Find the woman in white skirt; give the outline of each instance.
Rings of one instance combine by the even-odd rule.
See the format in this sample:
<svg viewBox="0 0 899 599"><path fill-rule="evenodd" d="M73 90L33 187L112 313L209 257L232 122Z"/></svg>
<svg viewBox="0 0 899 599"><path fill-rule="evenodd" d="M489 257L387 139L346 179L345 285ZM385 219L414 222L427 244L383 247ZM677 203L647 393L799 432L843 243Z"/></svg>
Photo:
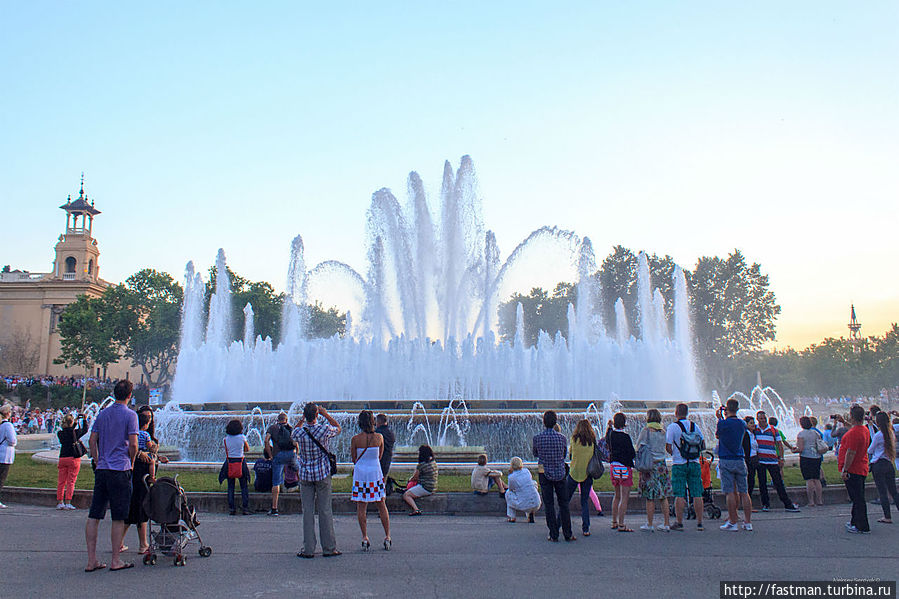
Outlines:
<svg viewBox="0 0 899 599"><path fill-rule="evenodd" d="M384 478L380 465L380 458L384 451L383 435L374 432L375 420L372 412L364 409L358 416L358 425L362 432L354 436L351 441L351 454L354 464L351 500L357 502L357 517L362 535L362 551L369 551L370 543L367 533L367 508L369 503L376 503L385 535L383 546L385 550L390 550L392 545L390 534L389 514L385 500L386 496Z"/></svg>
<svg viewBox="0 0 899 599"><path fill-rule="evenodd" d="M514 524L518 510L527 513L529 523L534 523L534 516L541 506L541 500L535 483L529 471L523 468L523 463L520 457L512 457L510 464L509 482L505 497L507 505L507 521Z"/></svg>

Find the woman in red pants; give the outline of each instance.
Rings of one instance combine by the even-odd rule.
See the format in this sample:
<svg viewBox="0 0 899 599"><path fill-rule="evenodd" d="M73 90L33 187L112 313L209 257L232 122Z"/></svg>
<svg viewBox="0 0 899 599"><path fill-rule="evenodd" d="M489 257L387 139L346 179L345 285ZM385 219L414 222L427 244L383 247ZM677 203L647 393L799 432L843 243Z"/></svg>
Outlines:
<svg viewBox="0 0 899 599"><path fill-rule="evenodd" d="M58 431L57 435L61 445L58 462L57 509L61 510L65 509L70 510L76 509L71 502L73 497L75 485L81 466L81 456L76 446L76 441L85 434L87 428L83 414L79 416L79 427L75 429L75 418L70 413L62 418L62 428Z"/></svg>

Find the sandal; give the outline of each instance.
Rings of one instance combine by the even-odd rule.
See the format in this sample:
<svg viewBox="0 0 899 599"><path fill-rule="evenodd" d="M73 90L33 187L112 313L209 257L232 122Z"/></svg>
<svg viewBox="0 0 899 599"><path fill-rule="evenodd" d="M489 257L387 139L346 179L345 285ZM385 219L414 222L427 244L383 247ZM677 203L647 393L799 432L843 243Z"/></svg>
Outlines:
<svg viewBox="0 0 899 599"><path fill-rule="evenodd" d="M516 519L514 518L507 518L507 522L510 523L515 523L516 521Z"/></svg>
<svg viewBox="0 0 899 599"><path fill-rule="evenodd" d="M418 516L422 515L422 514L421 510L414 510L407 515L412 516Z"/></svg>
<svg viewBox="0 0 899 599"><path fill-rule="evenodd" d="M889 520L885 518L881 518L876 521L879 523L888 524L892 524L892 520L890 518Z"/></svg>
<svg viewBox="0 0 899 599"><path fill-rule="evenodd" d="M125 562L122 566L115 568L110 568L110 571L117 571L134 568L135 566L133 562Z"/></svg>
<svg viewBox="0 0 899 599"><path fill-rule="evenodd" d="M611 527L613 530L618 528L618 523L614 522L612 522L611 525Z"/></svg>
<svg viewBox="0 0 899 599"><path fill-rule="evenodd" d="M629 528L624 525L622 525L617 528L617 532L623 532L627 533L630 532L634 532L634 530Z"/></svg>
<svg viewBox="0 0 899 599"><path fill-rule="evenodd" d="M98 563L92 567L85 568L84 572L92 572L100 570L105 568L108 566L104 563Z"/></svg>

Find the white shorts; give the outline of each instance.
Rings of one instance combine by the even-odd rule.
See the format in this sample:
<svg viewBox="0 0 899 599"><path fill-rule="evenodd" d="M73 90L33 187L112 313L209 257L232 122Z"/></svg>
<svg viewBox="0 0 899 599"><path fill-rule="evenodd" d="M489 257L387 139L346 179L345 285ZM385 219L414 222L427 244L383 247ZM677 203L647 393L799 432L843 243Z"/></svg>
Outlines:
<svg viewBox="0 0 899 599"><path fill-rule="evenodd" d="M433 494L432 492L428 491L423 487L419 484L416 485L407 490L406 492L411 494L413 498L419 498L429 496Z"/></svg>

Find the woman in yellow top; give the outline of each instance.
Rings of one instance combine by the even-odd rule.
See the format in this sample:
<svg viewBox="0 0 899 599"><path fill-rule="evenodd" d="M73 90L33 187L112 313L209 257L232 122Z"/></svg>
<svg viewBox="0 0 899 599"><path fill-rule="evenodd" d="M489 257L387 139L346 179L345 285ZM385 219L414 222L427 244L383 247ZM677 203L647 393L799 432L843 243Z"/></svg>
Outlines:
<svg viewBox="0 0 899 599"><path fill-rule="evenodd" d="M573 496L575 489L579 487L582 521L582 531L584 536L590 536L589 495L594 481L587 473L587 466L593 455L596 441L595 431L588 420L583 419L577 422L570 444L570 453L571 457L569 473L567 478L568 492L569 498Z"/></svg>

